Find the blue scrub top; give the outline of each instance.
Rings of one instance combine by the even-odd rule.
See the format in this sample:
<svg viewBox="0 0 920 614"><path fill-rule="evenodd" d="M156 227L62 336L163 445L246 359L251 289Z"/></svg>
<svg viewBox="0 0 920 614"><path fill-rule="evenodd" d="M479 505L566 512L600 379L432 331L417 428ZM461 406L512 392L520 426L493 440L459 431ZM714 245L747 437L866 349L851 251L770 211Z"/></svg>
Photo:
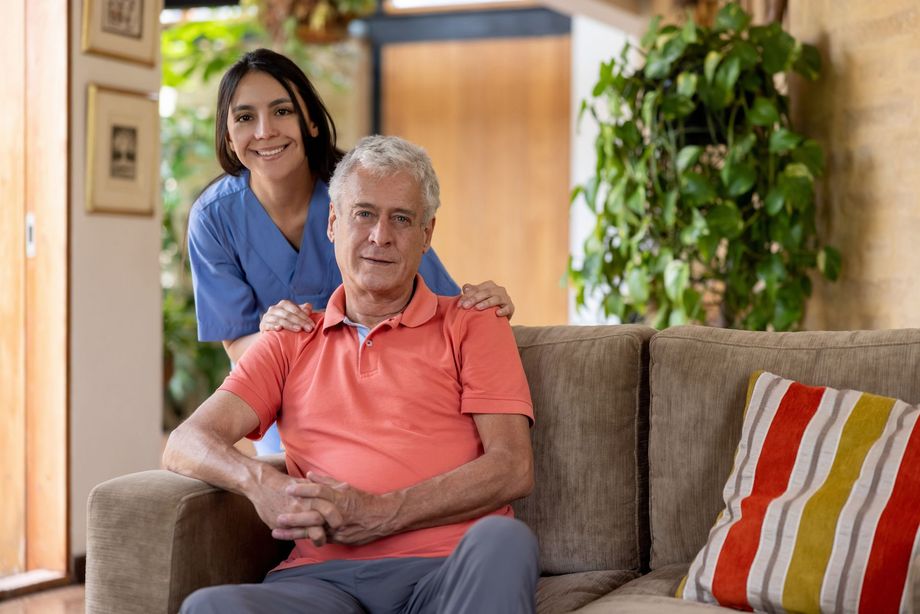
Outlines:
<svg viewBox="0 0 920 614"><path fill-rule="evenodd" d="M245 171L239 176L225 175L208 187L193 204L189 220L188 244L200 341L218 341L235 339L258 331L261 317L268 308L286 298L298 304L310 302L314 309L324 309L331 294L342 282L333 247L326 234L330 200L327 184L317 180L311 199L299 252L293 248L262 206L249 186L249 173ZM423 257L419 271L426 283L436 293L447 297L461 292L431 248Z"/></svg>

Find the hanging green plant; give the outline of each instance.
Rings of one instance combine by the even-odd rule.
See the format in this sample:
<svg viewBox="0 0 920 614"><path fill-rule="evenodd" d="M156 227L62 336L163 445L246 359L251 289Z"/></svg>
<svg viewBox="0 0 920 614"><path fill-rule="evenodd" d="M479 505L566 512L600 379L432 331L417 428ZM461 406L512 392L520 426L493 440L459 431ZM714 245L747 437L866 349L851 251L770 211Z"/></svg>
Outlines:
<svg viewBox="0 0 920 614"><path fill-rule="evenodd" d="M797 42L776 23L751 27L751 16L733 2L719 11L711 28L701 27L690 20L680 27L653 20L641 43L642 63L637 66L627 61L633 49L628 44L618 58L602 64L592 100L582 102L581 114L589 114L598 124L596 176L574 190L572 200L587 202L597 221L585 244L583 262L569 264L579 306L584 306L587 297L600 298L606 315L615 315L623 321L648 321L658 328L690 322L705 322L750 329L794 330L803 318L805 302L812 289L809 273L816 269L829 280L837 279L841 257L835 248L820 245L815 224L815 179L823 173L824 157L820 144L791 129L788 97L777 89L776 78L790 69L808 79L817 79L822 65L816 47Z"/></svg>

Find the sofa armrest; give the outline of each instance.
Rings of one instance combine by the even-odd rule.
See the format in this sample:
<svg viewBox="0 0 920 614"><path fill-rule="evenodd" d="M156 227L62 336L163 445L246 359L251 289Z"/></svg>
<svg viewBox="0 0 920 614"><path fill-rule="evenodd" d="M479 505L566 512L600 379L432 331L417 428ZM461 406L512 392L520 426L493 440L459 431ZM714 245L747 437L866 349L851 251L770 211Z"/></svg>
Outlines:
<svg viewBox="0 0 920 614"><path fill-rule="evenodd" d="M164 470L153 470L115 478L96 486L89 496L86 589L86 612L91 613L176 613L184 598L197 588L226 583L257 582L290 551L291 543L275 541L248 499L199 481Z"/></svg>

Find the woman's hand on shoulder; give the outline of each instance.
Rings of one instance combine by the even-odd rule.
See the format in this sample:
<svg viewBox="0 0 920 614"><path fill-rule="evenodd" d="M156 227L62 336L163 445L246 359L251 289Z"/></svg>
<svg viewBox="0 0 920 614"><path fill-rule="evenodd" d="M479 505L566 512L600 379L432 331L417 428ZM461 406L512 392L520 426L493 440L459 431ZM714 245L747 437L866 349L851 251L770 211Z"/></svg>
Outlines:
<svg viewBox="0 0 920 614"><path fill-rule="evenodd" d="M497 305L496 315L507 317L510 321L515 309L514 305L506 289L490 280L478 284L464 284L462 288L462 294L460 303L461 307L469 309L474 307L480 311Z"/></svg>
<svg viewBox="0 0 920 614"><path fill-rule="evenodd" d="M288 300L282 300L268 309L262 317L260 323L260 332L275 331L283 329L294 332L307 331L312 331L315 325L309 316L312 312L312 305L308 303L298 305Z"/></svg>

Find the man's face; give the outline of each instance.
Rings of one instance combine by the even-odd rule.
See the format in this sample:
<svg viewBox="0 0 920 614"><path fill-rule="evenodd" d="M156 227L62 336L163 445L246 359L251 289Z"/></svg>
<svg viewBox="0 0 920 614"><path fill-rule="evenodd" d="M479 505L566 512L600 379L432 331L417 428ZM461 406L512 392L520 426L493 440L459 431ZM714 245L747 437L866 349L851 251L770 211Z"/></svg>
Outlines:
<svg viewBox="0 0 920 614"><path fill-rule="evenodd" d="M423 224L424 207L419 186L408 173L400 173L380 178L374 177L359 166L347 180L342 198L344 202L331 203L328 232L335 245L335 255L347 290L365 292L383 299L397 297L411 288L423 255L429 248L435 222L434 218Z"/></svg>

